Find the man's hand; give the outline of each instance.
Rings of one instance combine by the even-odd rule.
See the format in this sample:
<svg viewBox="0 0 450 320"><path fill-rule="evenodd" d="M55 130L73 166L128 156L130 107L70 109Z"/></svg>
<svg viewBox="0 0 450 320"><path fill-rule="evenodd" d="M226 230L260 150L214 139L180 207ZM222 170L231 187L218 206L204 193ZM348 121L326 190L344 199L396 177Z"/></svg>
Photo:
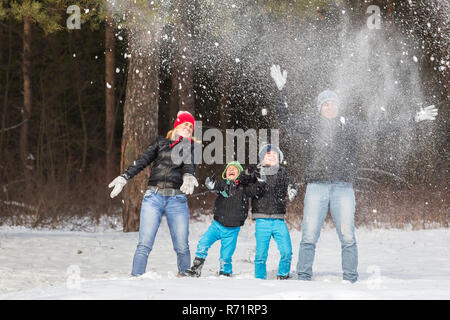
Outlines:
<svg viewBox="0 0 450 320"><path fill-rule="evenodd" d="M279 65L272 65L270 71L271 76L275 82L278 89L281 90L282 90L286 83L287 79L287 72L285 69L282 73Z"/></svg>
<svg viewBox="0 0 450 320"><path fill-rule="evenodd" d="M110 188L114 187L114 188L111 193L110 196L112 198L116 197L122 190L125 185L126 185L127 181L123 176L119 176L115 178L108 186Z"/></svg>
<svg viewBox="0 0 450 320"><path fill-rule="evenodd" d="M181 187L180 188L181 191L187 195L193 194L194 188L198 186L198 182L196 178L191 174L184 174L183 177L183 183Z"/></svg>
<svg viewBox="0 0 450 320"><path fill-rule="evenodd" d="M438 109L433 105L431 105L425 108L421 108L421 110L416 113L415 117L415 121L418 122L425 120L435 120L436 117L438 113Z"/></svg>

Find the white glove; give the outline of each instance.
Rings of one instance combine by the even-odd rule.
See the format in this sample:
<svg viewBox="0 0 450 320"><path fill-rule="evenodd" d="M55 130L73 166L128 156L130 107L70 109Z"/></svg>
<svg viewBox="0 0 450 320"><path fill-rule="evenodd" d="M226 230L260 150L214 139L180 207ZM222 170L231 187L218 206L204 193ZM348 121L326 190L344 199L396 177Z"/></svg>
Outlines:
<svg viewBox="0 0 450 320"><path fill-rule="evenodd" d="M108 186L110 188L114 187L114 188L111 193L110 196L112 198L116 197L122 190L125 185L126 185L127 181L123 176L119 176L115 178Z"/></svg>
<svg viewBox="0 0 450 320"><path fill-rule="evenodd" d="M209 190L213 190L215 186L215 179L212 177L213 178L207 177L205 181L205 185Z"/></svg>
<svg viewBox="0 0 450 320"><path fill-rule="evenodd" d="M257 175L257 181L262 182L266 182L267 180L267 171L266 167L263 166L261 162L260 164L257 165L257 169L259 173Z"/></svg>
<svg viewBox="0 0 450 320"><path fill-rule="evenodd" d="M196 178L193 175L189 174L184 174L183 177L183 183L180 189L182 192L188 195L192 194L194 190L194 187L198 187L198 182Z"/></svg>
<svg viewBox="0 0 450 320"><path fill-rule="evenodd" d="M289 202L292 202L296 196L297 196L298 192L290 183L288 186L288 190L287 190Z"/></svg>
<svg viewBox="0 0 450 320"><path fill-rule="evenodd" d="M271 76L275 82L279 90L282 90L286 83L287 79L287 72L285 69L282 74L279 65L272 65L270 69L271 73Z"/></svg>
<svg viewBox="0 0 450 320"><path fill-rule="evenodd" d="M437 117L438 112L437 107L436 109L434 105L431 105L425 108L421 108L421 110L416 113L415 117L415 121L418 122L425 120L435 120L436 115Z"/></svg>

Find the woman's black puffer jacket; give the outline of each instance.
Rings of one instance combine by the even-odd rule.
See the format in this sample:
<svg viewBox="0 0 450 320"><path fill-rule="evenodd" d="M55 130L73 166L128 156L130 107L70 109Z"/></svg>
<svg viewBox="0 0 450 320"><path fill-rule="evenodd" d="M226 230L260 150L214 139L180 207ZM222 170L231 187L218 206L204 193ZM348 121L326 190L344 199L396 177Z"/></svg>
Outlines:
<svg viewBox="0 0 450 320"><path fill-rule="evenodd" d="M195 175L194 152L194 148L201 148L201 144L192 142L187 139L180 137L174 142L161 136L158 136L155 140L132 165L128 167L122 176L128 180L132 178L152 163L150 177L148 183L149 186L155 186L161 188L168 188L179 189L183 182L183 174L188 174Z"/></svg>

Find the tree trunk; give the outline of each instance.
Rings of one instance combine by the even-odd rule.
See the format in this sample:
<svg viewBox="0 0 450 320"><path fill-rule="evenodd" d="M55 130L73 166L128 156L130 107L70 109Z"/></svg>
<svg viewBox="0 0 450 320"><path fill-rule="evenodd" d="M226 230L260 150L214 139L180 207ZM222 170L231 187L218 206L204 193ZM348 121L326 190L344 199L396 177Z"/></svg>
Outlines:
<svg viewBox="0 0 450 320"><path fill-rule="evenodd" d="M7 112L9 103L8 102L10 82L10 71L12 63L12 57L11 38L12 38L10 21L8 27L8 38L7 49L8 47L7 56L7 63L5 71L5 78L0 82L0 88L3 92L3 107L1 120L0 139L0 162L5 164L4 158L7 141L5 143L7 116ZM2 43L0 43L0 52L2 52L1 47ZM2 57L0 53L0 60Z"/></svg>
<svg viewBox="0 0 450 320"><path fill-rule="evenodd" d="M72 72L74 76L74 81L76 92L77 101L83 135L82 159L80 168L80 172L84 172L86 168L87 164L87 159L89 138L88 131L87 123L87 119L84 108L83 103L83 98L84 96L81 73L81 67L77 58L73 64L74 68ZM73 52L73 43L72 34L68 34L69 39L68 43L70 52ZM80 35L77 33L75 33L74 37L80 40Z"/></svg>
<svg viewBox="0 0 450 320"><path fill-rule="evenodd" d="M115 174L113 171L113 165L115 162L113 148L114 144L115 114L115 63L114 48L115 46L114 21L111 17L107 17L105 29L105 116L106 158L106 171L105 178L107 183L112 180Z"/></svg>
<svg viewBox="0 0 450 320"><path fill-rule="evenodd" d="M178 70L176 66L173 66L171 72L171 87L169 101L169 123L173 124L176 118L176 116L179 110L178 87Z"/></svg>
<svg viewBox="0 0 450 320"><path fill-rule="evenodd" d="M190 9L191 5L189 0L176 0L176 7L178 10L178 19L177 19L174 31L175 39L175 52L174 56L175 62L175 66L178 70L173 74L177 74L179 110L189 111L193 116L195 113L194 89L193 76L192 40L192 24L189 17Z"/></svg>
<svg viewBox="0 0 450 320"><path fill-rule="evenodd" d="M365 13L368 5L363 5L362 1L358 0L348 0L347 3L351 11L350 17L350 21L351 21L353 27L359 29L363 26L364 22Z"/></svg>
<svg viewBox="0 0 450 320"><path fill-rule="evenodd" d="M32 33L31 35L32 21L29 15L24 18L23 47L23 59L22 66L23 82L24 106L22 110L22 118L23 124L20 131L20 137L19 148L20 156L22 163L26 170L31 168L28 164L28 139L29 119L31 115L32 105L32 95L31 72L31 51Z"/></svg>
<svg viewBox="0 0 450 320"><path fill-rule="evenodd" d="M149 144L156 138L158 131L159 77L159 58L157 40L159 36L159 28L154 28L155 32L148 34L146 30L129 30L129 51L132 56L129 61L126 97L124 108L124 123L121 152L121 168L122 172L138 158ZM139 230L139 217L142 198L145 191L149 174L149 168L147 168L128 182L122 193L123 201L123 232L130 232Z"/></svg>

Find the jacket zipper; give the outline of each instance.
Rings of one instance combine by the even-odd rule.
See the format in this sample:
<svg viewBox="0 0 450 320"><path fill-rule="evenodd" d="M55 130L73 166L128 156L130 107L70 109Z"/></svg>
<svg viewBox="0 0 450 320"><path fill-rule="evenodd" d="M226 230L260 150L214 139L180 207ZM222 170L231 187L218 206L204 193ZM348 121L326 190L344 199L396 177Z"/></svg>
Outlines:
<svg viewBox="0 0 450 320"><path fill-rule="evenodd" d="M232 195L232 186L230 183L228 186L227 184L225 190L229 196L228 199L225 199L225 211L223 216L224 222L229 221L230 218L231 220L231 213L233 208L232 203L234 200L235 199L231 199Z"/></svg>
<svg viewBox="0 0 450 320"><path fill-rule="evenodd" d="M164 177L164 183L163 188L167 187L166 186L166 181L167 175L169 168L170 167L167 167Z"/></svg>

